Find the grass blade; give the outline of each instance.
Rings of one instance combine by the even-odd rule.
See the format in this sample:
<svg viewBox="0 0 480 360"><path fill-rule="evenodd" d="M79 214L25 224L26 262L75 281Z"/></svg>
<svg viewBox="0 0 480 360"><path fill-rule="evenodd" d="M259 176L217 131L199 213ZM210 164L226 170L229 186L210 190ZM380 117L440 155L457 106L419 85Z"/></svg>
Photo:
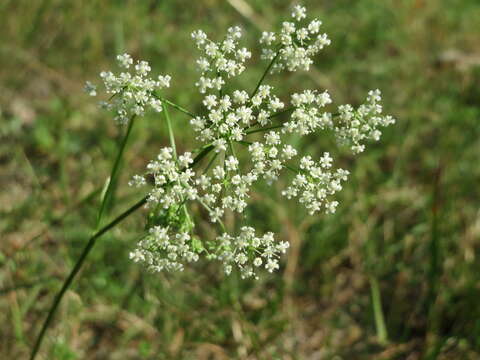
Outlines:
<svg viewBox="0 0 480 360"><path fill-rule="evenodd" d="M369 279L371 289L371 293L375 323L377 334L378 339L380 344L384 345L384 344L388 343L388 334L385 322L382 306L381 295L379 286L378 281L374 276L370 276Z"/></svg>

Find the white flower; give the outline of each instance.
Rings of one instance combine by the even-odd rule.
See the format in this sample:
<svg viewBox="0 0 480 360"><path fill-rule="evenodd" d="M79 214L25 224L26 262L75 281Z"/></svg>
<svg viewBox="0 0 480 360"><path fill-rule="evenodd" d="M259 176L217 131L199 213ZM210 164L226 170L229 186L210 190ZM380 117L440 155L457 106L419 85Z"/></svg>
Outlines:
<svg viewBox="0 0 480 360"><path fill-rule="evenodd" d="M123 68L127 69L133 64L133 60L131 56L129 54L125 53L122 55L117 55L117 59L119 66L123 67Z"/></svg>
<svg viewBox="0 0 480 360"><path fill-rule="evenodd" d="M142 76L144 76L148 74L151 70L151 68L148 62L144 61L140 61L135 65L135 69L138 74Z"/></svg>
<svg viewBox="0 0 480 360"><path fill-rule="evenodd" d="M97 86L93 84L89 81L86 81L84 88L84 90L88 95L93 97L97 95L96 88L97 90Z"/></svg>
<svg viewBox="0 0 480 360"><path fill-rule="evenodd" d="M295 149L290 145L285 145L283 149L283 154L286 159L289 160L295 156L297 155L297 150Z"/></svg>
<svg viewBox="0 0 480 360"><path fill-rule="evenodd" d="M342 105L338 107L339 116L337 121L334 126L335 133L340 143L349 145L353 153L360 153L364 151L365 147L365 141L371 140L378 141L381 135L380 127L385 127L395 123L395 119L388 115L382 117L382 108L379 102L381 99L381 92L377 89L369 92L365 104L360 105L356 110L350 105Z"/></svg>
<svg viewBox="0 0 480 360"><path fill-rule="evenodd" d="M239 61L243 62L248 59L251 58L251 52L246 49L247 48L243 48L237 51L237 57Z"/></svg>
<svg viewBox="0 0 480 360"><path fill-rule="evenodd" d="M205 97L203 103L209 110L216 106L217 104L217 99L215 95L209 95Z"/></svg>
<svg viewBox="0 0 480 360"><path fill-rule="evenodd" d="M225 151L227 143L225 139L221 138L217 139L213 142L213 143L216 152Z"/></svg>
<svg viewBox="0 0 480 360"><path fill-rule="evenodd" d="M295 18L298 22L306 17L306 8L302 6L298 5L297 5L293 7L292 17Z"/></svg>
<svg viewBox="0 0 480 360"><path fill-rule="evenodd" d="M196 63L212 66L201 66L202 75L196 84L201 93L207 93L202 102L207 111L206 117L195 117L190 122L197 134L197 139L205 143L212 143L216 152L227 151L227 145L233 141L238 142L242 141L246 135L245 130L254 123L256 114L258 123L265 125L269 122L272 115L279 110L285 107L279 98L272 94L273 88L268 85L260 85L257 92L251 99L245 90L236 89L230 94L219 95L210 93L213 89L222 90L226 77L238 75L239 68L243 70L242 62L251 56L250 52L244 48L236 50L236 58L232 58L226 55L236 49L237 41L241 36L241 30L235 27L229 29L225 40L221 43L214 43L204 37L203 32L195 32L192 36L196 39L203 39L198 42L199 49L204 51L204 55ZM216 48L222 48L225 53L216 53ZM216 75L215 79L205 75L211 76Z"/></svg>
<svg viewBox="0 0 480 360"><path fill-rule="evenodd" d="M271 145L276 145L280 144L280 138L279 134L274 131L269 131L265 136L266 144Z"/></svg>
<svg viewBox="0 0 480 360"><path fill-rule="evenodd" d="M189 168L193 161L191 153L186 152L178 157L178 163L173 156L173 149L169 147L160 150L157 160L151 161L147 166L147 173L153 176L154 182L154 186L147 196L147 202L148 206L159 205L166 209L183 204L188 200L195 200L197 197L196 183L194 179L195 173ZM137 176L132 181L132 185L138 185L140 177Z"/></svg>
<svg viewBox="0 0 480 360"><path fill-rule="evenodd" d="M275 259L268 259L267 264L265 266L266 269L271 273L279 268L279 265L277 260Z"/></svg>
<svg viewBox="0 0 480 360"><path fill-rule="evenodd" d="M331 114L326 112L321 113L321 108L331 103L332 101L327 91L319 94L315 91L310 90L306 90L302 93L296 93L292 95L291 102L295 109L291 116L291 120L284 124L283 132L296 132L302 135L306 135L312 133L318 128L323 129L332 127Z"/></svg>
<svg viewBox="0 0 480 360"><path fill-rule="evenodd" d="M191 36L195 41L198 47L202 46L206 42L207 38L207 36L202 30L199 30L192 32Z"/></svg>
<svg viewBox="0 0 480 360"><path fill-rule="evenodd" d="M276 37L275 33L271 32L263 32L261 38L260 37L260 42L261 44L265 44L269 46L274 42L276 41Z"/></svg>
<svg viewBox="0 0 480 360"><path fill-rule="evenodd" d="M288 188L281 193L288 198L299 197L299 201L304 204L308 211L312 214L319 211L323 208L326 213L334 213L339 202L331 199L334 194L342 189L341 182L346 180L349 172L342 169L338 169L334 172L329 170L332 166L333 158L326 151L321 158L318 164L309 156L302 157L300 161L300 170Z"/></svg>
<svg viewBox="0 0 480 360"><path fill-rule="evenodd" d="M302 28L297 30L296 35L297 39L303 44L304 41L309 40L309 32L307 28Z"/></svg>
<svg viewBox="0 0 480 360"><path fill-rule="evenodd" d="M184 154L179 156L178 159L179 165L185 168L189 167L190 164L193 163L193 160L191 156L192 154L189 152L185 152Z"/></svg>
<svg viewBox="0 0 480 360"><path fill-rule="evenodd" d="M134 187L141 187L145 185L146 185L146 181L144 177L139 175L134 175L132 179L129 181L128 185Z"/></svg>
<svg viewBox="0 0 480 360"><path fill-rule="evenodd" d="M139 241L135 250L130 253L130 258L136 262L143 262L149 270L153 272L168 271L182 271L184 267L183 263L197 262L199 257L192 243L190 235L185 232L171 234L168 228L159 226L155 226L149 229L149 234L143 239Z"/></svg>
<svg viewBox="0 0 480 360"><path fill-rule="evenodd" d="M333 159L328 152L325 152L321 158L320 159L320 163L321 167L327 169L331 167L332 165Z"/></svg>
<svg viewBox="0 0 480 360"><path fill-rule="evenodd" d="M271 273L279 268L278 257L285 252L288 247L285 242L276 243L274 239L273 233L267 233L260 237L256 237L254 228L243 226L238 236L234 237L225 233L218 237L215 242L217 245L212 251L212 258L220 260L224 265L224 271L228 274L232 271L233 267L239 268L242 278L258 278L254 269L263 265Z"/></svg>
<svg viewBox="0 0 480 360"><path fill-rule="evenodd" d="M109 102L102 102L102 107L115 112L114 120L119 124L126 124L132 115L142 116L149 107L157 112L162 111L162 105L161 100L154 94L155 90L161 89L170 85L171 78L169 75L159 76L157 81L147 76L151 69L150 65L145 61L139 61L135 66L135 73L123 72L117 75L109 71L103 71L99 74L103 81L107 94L111 94ZM116 56L121 67L128 69L133 62L131 56L126 54ZM87 83L89 92L92 96L96 93L94 85Z"/></svg>
<svg viewBox="0 0 480 360"><path fill-rule="evenodd" d="M297 23L287 22L283 22L282 27L279 33L271 33L263 32L259 43L266 45L262 50L262 58L272 60L278 55L278 57L272 67L273 72L285 69L289 71L303 70L308 71L313 62L313 57L326 46L331 43L326 34L318 34L321 26L321 21L315 19L310 22L307 27L300 27L299 22L306 18L306 8L302 6L298 5L293 8L292 16Z"/></svg>
<svg viewBox="0 0 480 360"><path fill-rule="evenodd" d="M257 267L261 266L263 262L261 258L259 257L258 257L254 259L253 264L256 268Z"/></svg>
<svg viewBox="0 0 480 360"><path fill-rule="evenodd" d="M233 93L233 98L235 103L242 104L246 103L248 101L249 97L248 93L246 91L242 90L243 91L237 90L236 89Z"/></svg>
<svg viewBox="0 0 480 360"><path fill-rule="evenodd" d="M166 87L170 87L171 76L169 75L161 76L161 74L158 78L159 86L163 88Z"/></svg>
<svg viewBox="0 0 480 360"><path fill-rule="evenodd" d="M322 24L321 20L315 19L308 25L308 30L309 30L311 34L316 34L320 31L320 27Z"/></svg>
<svg viewBox="0 0 480 360"><path fill-rule="evenodd" d="M239 163L238 159L233 156L229 156L225 161L225 165L228 171L236 171L238 168Z"/></svg>
<svg viewBox="0 0 480 360"><path fill-rule="evenodd" d="M201 74L200 78L196 85L201 93L205 93L210 89L214 89L221 90L225 82L224 77L230 78L241 74L245 69L244 62L251 57L251 53L248 49L244 48L237 49L238 41L242 36L240 27L230 27L224 40L218 43L211 41L203 31L199 30L192 33L192 37L196 43L199 50L204 54L196 61ZM211 77L206 76L215 76L215 78Z"/></svg>

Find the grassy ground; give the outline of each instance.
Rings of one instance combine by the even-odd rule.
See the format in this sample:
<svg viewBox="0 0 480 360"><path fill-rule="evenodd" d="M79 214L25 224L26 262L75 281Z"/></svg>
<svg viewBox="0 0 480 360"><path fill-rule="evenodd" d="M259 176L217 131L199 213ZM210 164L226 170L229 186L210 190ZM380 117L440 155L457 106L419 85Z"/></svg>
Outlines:
<svg viewBox="0 0 480 360"><path fill-rule="evenodd" d="M270 83L281 88L327 87L338 102L359 103L369 88L383 89L386 111L396 116L399 123L387 130L382 141L354 160L340 149L335 152L342 166L352 170L352 178L340 196L341 206L334 216L309 217L293 202L279 201L279 190L260 185L252 196L257 200L248 220L263 230L272 229L293 245L280 273L252 282L221 275L218 267L200 263L179 274L148 274L128 260L128 253L145 226L141 215L134 216L100 240L72 289L67 293L41 352L44 359L480 359L480 160L480 43L480 5L477 0L382 0L306 1L312 15L321 17L333 43L318 59L314 76L272 78ZM108 116L81 92L85 80L94 79L100 70L112 68L115 53L126 51L150 61L158 72L171 74L174 81L168 97L194 111L199 99L191 83L195 76L190 31L200 27L214 36L233 23L247 28L247 41L254 49L259 26L268 29L290 13L286 1L123 1L5 0L0 3L0 299L0 358L25 359L55 294L77 258L93 226L99 202L99 191L108 175L121 135ZM110 218L136 201L139 195L124 186L131 175L139 172L160 147L168 142L162 120L147 116L134 130L110 211ZM315 155L333 147L328 137L313 137L298 146ZM183 133L185 117L175 114L179 149L191 148L192 135ZM261 66L240 80L246 87L261 74Z"/></svg>

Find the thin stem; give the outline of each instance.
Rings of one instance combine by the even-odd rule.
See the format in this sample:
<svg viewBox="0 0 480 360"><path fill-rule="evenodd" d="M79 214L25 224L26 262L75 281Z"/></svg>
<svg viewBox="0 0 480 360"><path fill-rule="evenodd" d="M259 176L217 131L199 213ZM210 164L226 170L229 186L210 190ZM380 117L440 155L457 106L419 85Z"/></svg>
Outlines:
<svg viewBox="0 0 480 360"><path fill-rule="evenodd" d="M283 127L283 124L279 124L281 125L278 125L267 127L256 129L254 129L246 131L246 134L251 134L266 131L281 128Z"/></svg>
<svg viewBox="0 0 480 360"><path fill-rule="evenodd" d="M288 165L285 165L285 169L286 168L295 174L297 174L301 173L301 170L297 169L294 168Z"/></svg>
<svg viewBox="0 0 480 360"><path fill-rule="evenodd" d="M104 195L102 199L100 207L97 218L95 229L97 229L100 225L105 208L108 201L111 195L113 189L113 185L115 181L120 163L129 137L135 120L135 114L130 119L125 135L122 140L113 166L110 175L107 187Z"/></svg>
<svg viewBox="0 0 480 360"><path fill-rule="evenodd" d="M231 154L236 158L237 158L233 145L232 141L230 139L229 141L229 146Z"/></svg>
<svg viewBox="0 0 480 360"><path fill-rule="evenodd" d="M213 213L213 212L209 206L205 204L201 198L198 198L199 203L208 211L211 213ZM215 216L215 218L218 222L223 231L223 232L227 233L226 228L224 224L221 220L221 219Z"/></svg>
<svg viewBox="0 0 480 360"><path fill-rule="evenodd" d="M167 106L166 106L165 102L162 102L162 105L165 116L169 136L170 144L173 150L173 153L174 159L177 159L177 154L175 140L172 126Z"/></svg>
<svg viewBox="0 0 480 360"><path fill-rule="evenodd" d="M80 270L88 255L94 246L97 239L121 222L131 214L147 203L147 197L145 197L139 201L108 224L99 230L92 236L90 238L82 252L74 267L67 278L58 294L56 296L47 316L47 317L37 338L30 357L30 360L34 360L43 340L46 331L53 319L55 313L65 293L68 289L76 276Z"/></svg>
<svg viewBox="0 0 480 360"><path fill-rule="evenodd" d="M193 118L197 117L196 115L184 108L179 105L174 103L169 100L162 97L154 93L154 97L162 101L162 103L165 103L183 113Z"/></svg>
<svg viewBox="0 0 480 360"><path fill-rule="evenodd" d="M90 238L71 272L63 284L61 289L56 296L47 316L47 317L37 338L30 357L30 360L34 360L39 350L46 332L64 295L72 283L95 244L97 239L113 228L130 215L147 203L147 197L144 197L139 201L116 218L99 230L93 235ZM206 156L214 148L213 145L208 145L201 150L199 154L195 157L190 167L194 166Z"/></svg>
<svg viewBox="0 0 480 360"><path fill-rule="evenodd" d="M182 206L183 209L188 222L189 226L192 226L192 229L194 225L193 221L192 221L187 208L186 204L184 203Z"/></svg>
<svg viewBox="0 0 480 360"><path fill-rule="evenodd" d="M281 115L288 112L292 111L296 109L297 108L292 106L273 114L270 117L269 115L269 119L271 119Z"/></svg>
<svg viewBox="0 0 480 360"><path fill-rule="evenodd" d="M191 151L192 154L194 154L198 153L202 151L206 148L213 145L214 144L210 143L205 145L204 145L196 148Z"/></svg>
<svg viewBox="0 0 480 360"><path fill-rule="evenodd" d="M211 159L207 165L203 172L203 174L206 174L210 168L213 164L217 157L219 153L214 153L213 157Z"/></svg>
<svg viewBox="0 0 480 360"><path fill-rule="evenodd" d="M194 159L190 166L191 167L193 167L194 166L206 156L214 149L214 146L212 145L208 145L202 149Z"/></svg>
<svg viewBox="0 0 480 360"><path fill-rule="evenodd" d="M252 142L241 140L240 141L236 141L236 143L243 145L248 146L252 144Z"/></svg>
<svg viewBox="0 0 480 360"><path fill-rule="evenodd" d="M286 113L292 111L296 109L296 107L290 107L286 109L273 114L268 117L268 119L272 119L276 117ZM252 128L259 124L258 121L257 121L252 124L244 128L244 130L247 130Z"/></svg>
<svg viewBox="0 0 480 360"><path fill-rule="evenodd" d="M250 96L250 98L253 98L257 92L263 81L266 76L270 70L276 60L280 54L280 49L279 49L274 57L271 61L266 69L263 74L256 86L256 87Z"/></svg>

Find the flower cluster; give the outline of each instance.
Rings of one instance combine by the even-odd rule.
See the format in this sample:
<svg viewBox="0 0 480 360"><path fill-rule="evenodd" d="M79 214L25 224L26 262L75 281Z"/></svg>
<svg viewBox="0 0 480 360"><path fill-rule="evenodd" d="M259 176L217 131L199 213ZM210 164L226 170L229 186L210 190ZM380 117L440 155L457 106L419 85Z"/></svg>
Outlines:
<svg viewBox="0 0 480 360"><path fill-rule="evenodd" d="M334 172L330 170L332 166L333 160L329 153L326 151L317 163L309 156L303 157L300 161L300 170L288 188L281 193L288 198L299 197L299 201L305 205L311 215L323 209L328 213L334 213L339 202L330 199L334 194L342 189L341 182L346 181L349 174L348 170L338 169Z"/></svg>
<svg viewBox="0 0 480 360"><path fill-rule="evenodd" d="M225 151L229 142L234 141L242 141L246 135L245 131L255 123L265 126L270 122L270 117L279 110L283 109L284 105L277 96L272 94L273 87L266 85L261 85L257 92L252 98L243 90L236 90L230 95L217 96L213 94L205 96L203 103L208 112L206 116L200 116L193 118L190 122L194 129L198 134L197 139L207 143L213 143L217 152Z"/></svg>
<svg viewBox="0 0 480 360"><path fill-rule="evenodd" d="M240 234L235 237L225 233L216 238L215 244L212 248L211 259L216 259L222 262L224 266L225 273L230 274L234 266L240 270L241 278L257 277L255 270L259 268L264 267L267 271L272 272L278 269L279 265L278 261L280 254L284 254L289 247L289 243L284 241L279 242L275 242L273 233L269 232L260 237L255 236L255 230L251 227L245 226L240 229Z"/></svg>
<svg viewBox="0 0 480 360"><path fill-rule="evenodd" d="M188 200L194 200L198 197L193 178L195 174L193 170L188 167L193 161L191 153L187 152L175 159L175 155L170 147L162 148L156 160L150 162L147 166L147 174L153 175L154 184L153 188L149 193L147 200L150 207L158 205L165 209L180 205L184 203ZM145 185L146 182L143 176L136 175L129 184L139 186Z"/></svg>
<svg viewBox="0 0 480 360"><path fill-rule="evenodd" d="M312 133L318 128L323 129L332 127L332 114L327 112L320 113L320 109L324 107L332 102L329 93L325 91L319 94L318 91L306 90L302 93L296 93L292 95L291 102L295 109L291 116L291 120L285 123L283 130L285 132L296 132L302 135L306 135Z"/></svg>
<svg viewBox="0 0 480 360"><path fill-rule="evenodd" d="M339 114L338 121L335 125L335 132L337 137L341 143L345 143L351 146L352 153L359 153L363 152L365 148L364 141L369 140L379 141L381 134L379 127L385 127L395 123L395 119L391 115L382 116L382 107L379 103L381 100L381 92L377 89L369 92L365 104L360 105L356 110L350 105L341 105L338 109Z"/></svg>
<svg viewBox="0 0 480 360"><path fill-rule="evenodd" d="M188 263L195 262L199 259L199 255L192 246L192 240L188 232L179 232L175 234L171 234L168 227L155 226L149 229L149 233L146 237L139 241L135 250L130 253L130 258L135 262L140 262L145 264L148 270L155 272L159 272L163 270L172 271L182 271L184 266L183 263Z"/></svg>
<svg viewBox="0 0 480 360"><path fill-rule="evenodd" d="M204 174L198 178L197 183L201 194L199 200L204 207L208 210L210 218L212 222L220 222L227 208L238 213L242 213L247 205L247 200L251 186L257 178L251 174L241 175L238 171L238 159L233 156L229 156L225 161L225 166L216 166L212 171L212 176Z"/></svg>
<svg viewBox="0 0 480 360"><path fill-rule="evenodd" d="M204 174L199 177L196 182L199 188L200 195L198 199L201 203L208 211L212 222L217 222L223 215L227 208L241 214L247 206L247 202L251 186L257 181L262 178L271 183L277 179L281 170L285 167L285 163L297 155L297 151L290 145L282 144L279 133L271 131L264 135L264 143L258 141L249 145L248 150L250 154L253 166L250 170L243 174L240 173L239 164L239 159L232 155L226 157L223 167L219 165L213 168L211 176Z"/></svg>
<svg viewBox="0 0 480 360"><path fill-rule="evenodd" d="M238 26L229 28L225 39L221 42L216 43L208 39L207 35L201 30L194 31L191 35L197 46L202 51L203 56L197 60L197 66L202 75L196 85L202 94L211 89L221 90L225 82L223 76L232 77L241 74L245 69L245 61L251 57L251 52L244 48L237 48L238 44L238 40L243 36L241 30Z"/></svg>
<svg viewBox="0 0 480 360"><path fill-rule="evenodd" d="M298 5L293 8L292 15L294 22L283 22L282 27L279 33L271 32L263 32L259 42L266 46L262 50L262 58L270 60L277 59L272 68L273 72L282 70L286 68L289 71L303 70L308 71L313 62L313 57L326 46L330 45L331 42L325 33L320 34L320 29L322 22L316 19L307 24L302 24L302 20L306 18L306 8L302 6Z"/></svg>
<svg viewBox="0 0 480 360"><path fill-rule="evenodd" d="M297 151L290 145L285 145L281 148L282 143L281 142L280 136L276 131L271 131L264 135L265 144L258 142L251 144L248 149L254 166L250 173L256 177L263 177L266 181L271 182L277 180L279 173L284 167L285 162L297 155Z"/></svg>
<svg viewBox="0 0 480 360"><path fill-rule="evenodd" d="M135 175L129 183L133 186L150 186L147 197L147 204L150 210L148 235L140 241L131 256L134 261L145 263L151 271L183 270L183 264L197 260L200 255L223 262L227 275L236 267L244 278L255 277L258 270L262 267L271 272L279 268L279 257L288 247L288 242L275 242L272 232L258 237L253 228L244 225L237 236L229 235L222 220L228 210L242 215L248 205L251 188L257 181L276 182L285 171L294 173L290 183L281 193L288 198L296 198L312 214L319 212L334 213L338 204L334 197L350 173L346 170L334 168L332 156L326 151L317 161L307 154L297 159L298 151L288 138L292 133L303 137L327 129L333 132L340 142L349 144L354 153L362 152L367 140L378 140L381 134L379 128L395 123L391 116L383 116L379 90L370 91L365 104L355 109L350 105L339 106L336 114L329 111L332 100L328 91L307 90L290 95L290 106L286 108L271 86L262 83L269 69L308 70L316 54L330 42L325 34L320 34L320 21L316 19L303 25L307 10L301 6L295 6L292 15L294 22L284 22L280 33L263 33L260 41L267 46L263 51L263 57L270 59L271 63L252 93L224 86L232 78L242 73L251 54L247 49L239 46L242 31L237 27L229 28L223 41L213 42L201 29L191 34L202 55L197 62L201 75L196 85L202 95L203 110L197 115L155 94L153 90L168 86L170 77L166 76L153 80L148 77L150 68L147 62L137 62L134 74L126 72L117 76L108 71L102 73L107 92L113 95L111 107L117 110L117 121L125 122L129 114L142 114L147 105L159 111L165 106L171 106L191 116L190 124L202 145L196 159L188 151L177 157L175 150L174 137L170 135L171 147L163 147L156 159L150 162L144 175ZM195 235L195 223L189 215L189 209L196 209L193 203L206 210L209 220L221 227L221 235L212 240L199 240ZM129 55L119 55L118 62L127 69L134 64ZM211 158L200 174L191 169L204 158ZM96 94L96 87L88 82L85 89L91 96ZM285 121L277 122L279 116L289 116ZM236 152L246 148L244 157Z"/></svg>
<svg viewBox="0 0 480 360"><path fill-rule="evenodd" d="M116 115L114 118L118 124L126 124L132 115L143 115L148 106L157 112L162 112L162 103L154 94L154 90L165 88L170 86L170 75L160 76L156 79L149 77L151 68L147 61L139 61L133 66L134 72L124 71L117 75L110 71L104 71L99 74L102 79L107 93L111 95L110 101L100 103L107 109L115 111ZM133 59L129 54L117 55L117 60L120 67L128 70L133 64ZM89 82L86 82L85 91L92 96L96 96L96 86Z"/></svg>

